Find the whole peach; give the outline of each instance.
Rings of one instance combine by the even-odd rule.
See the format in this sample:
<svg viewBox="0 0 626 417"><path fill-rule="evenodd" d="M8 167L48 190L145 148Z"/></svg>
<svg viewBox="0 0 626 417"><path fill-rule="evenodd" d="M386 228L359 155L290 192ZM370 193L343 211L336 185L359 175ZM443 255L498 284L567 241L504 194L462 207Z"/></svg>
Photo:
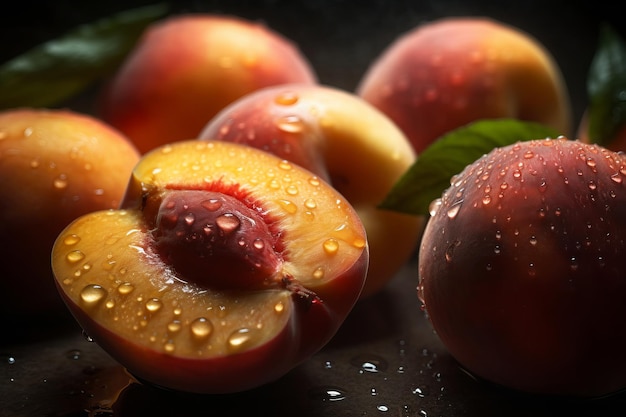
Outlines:
<svg viewBox="0 0 626 417"><path fill-rule="evenodd" d="M356 95L340 89L321 85L290 84L269 87L250 93L229 105L207 124L198 137L202 140L215 140L235 142L262 149L306 168L329 182L348 199L357 211L366 228L370 247L370 264L366 283L361 297L365 298L380 291L409 259L416 249L424 218L386 210L378 207L396 182L415 160L416 156L407 138L387 116Z"/></svg>
<svg viewBox="0 0 626 417"><path fill-rule="evenodd" d="M3 296L1 311L15 315L44 313L64 309L53 283L50 262L50 255L54 241L63 228L78 216L92 211L117 207L123 197L132 169L139 158L139 152L122 134L96 118L68 110L53 110L28 108L6 110L0 113L0 216L1 266L0 292Z"/></svg>
<svg viewBox="0 0 626 417"><path fill-rule="evenodd" d="M314 83L317 79L311 66L292 41L262 24L235 17L207 14L186 14L173 16L149 26L134 49L103 90L99 105L99 116L128 136L142 153L158 146L175 141L195 138L207 121L226 105L244 94L266 86L292 82Z"/></svg>
<svg viewBox="0 0 626 417"><path fill-rule="evenodd" d="M473 121L490 118L513 118L541 123L554 128L564 135L570 134L571 114L569 95L561 72L550 52L534 38L519 29L488 18L476 17L449 17L423 24L404 34L389 45L367 70L357 88L357 93L389 116L403 130L419 153L444 133Z"/></svg>

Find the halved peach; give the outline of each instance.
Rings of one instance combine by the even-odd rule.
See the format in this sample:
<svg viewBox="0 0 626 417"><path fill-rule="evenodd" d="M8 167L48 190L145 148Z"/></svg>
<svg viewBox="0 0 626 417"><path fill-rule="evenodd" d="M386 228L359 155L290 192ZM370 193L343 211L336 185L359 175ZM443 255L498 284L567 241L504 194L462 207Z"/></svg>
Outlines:
<svg viewBox="0 0 626 417"><path fill-rule="evenodd" d="M121 209L93 213L76 220L58 237L51 257L59 291L80 324L91 337L139 379L168 388L190 392L215 393L242 391L275 380L324 346L331 339L358 298L364 283L369 257L366 233L356 212L343 196L313 173L263 151L229 142L179 141L146 154L135 169Z"/></svg>

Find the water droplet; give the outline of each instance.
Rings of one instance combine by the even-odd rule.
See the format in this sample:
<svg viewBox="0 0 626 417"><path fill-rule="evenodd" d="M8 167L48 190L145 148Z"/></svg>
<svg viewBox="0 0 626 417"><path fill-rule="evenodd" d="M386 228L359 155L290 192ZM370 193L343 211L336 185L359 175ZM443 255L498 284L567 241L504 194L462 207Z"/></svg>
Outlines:
<svg viewBox="0 0 626 417"><path fill-rule="evenodd" d="M167 353L173 353L175 350L175 345L174 341L170 340L163 345L163 347L164 351Z"/></svg>
<svg viewBox="0 0 626 417"><path fill-rule="evenodd" d="M72 360L76 360L80 359L82 355L82 351L78 349L72 349L68 351L65 354L67 358Z"/></svg>
<svg viewBox="0 0 626 417"><path fill-rule="evenodd" d="M95 284L89 284L82 289L80 295L81 299L85 304L90 305L95 305L102 301L107 295L107 291L99 285Z"/></svg>
<svg viewBox="0 0 626 417"><path fill-rule="evenodd" d="M231 213L225 213L225 214L218 216L215 221L216 224L221 230L225 235L231 233L240 227L241 223L238 217Z"/></svg>
<svg viewBox="0 0 626 417"><path fill-rule="evenodd" d="M275 123L278 129L284 132L291 133L298 133L302 132L304 128L304 123L298 116L292 115L290 116L283 116L276 119Z"/></svg>
<svg viewBox="0 0 626 417"><path fill-rule="evenodd" d="M431 217L436 215L438 211L442 204L442 202L441 198L437 198L430 203L429 208L429 213Z"/></svg>
<svg viewBox="0 0 626 417"><path fill-rule="evenodd" d="M313 272L313 278L318 279L322 279L325 275L325 271L323 267L317 267Z"/></svg>
<svg viewBox="0 0 626 417"><path fill-rule="evenodd" d="M12 365L16 363L16 361L15 357L11 356L8 356L7 359L7 364Z"/></svg>
<svg viewBox="0 0 626 417"><path fill-rule="evenodd" d="M190 325L190 329L192 334L196 340L204 340L208 338L212 334L213 330L213 325L211 321L204 317L199 317L192 321Z"/></svg>
<svg viewBox="0 0 626 417"><path fill-rule="evenodd" d="M297 211L297 207L292 201L288 200L278 200L277 202L287 213L291 214L295 214Z"/></svg>
<svg viewBox="0 0 626 417"><path fill-rule="evenodd" d="M282 160L278 163L278 167L283 170L285 170L287 171L292 169L292 166L290 162L286 160Z"/></svg>
<svg viewBox="0 0 626 417"><path fill-rule="evenodd" d="M68 253L66 257L67 260L72 263L76 263L79 262L85 258L85 257L84 253L78 250L76 250Z"/></svg>
<svg viewBox="0 0 626 417"><path fill-rule="evenodd" d="M361 373L366 372L373 373L382 372L387 370L388 365L387 361L383 358L377 355L359 355L351 359L350 363L355 366L359 369Z"/></svg>
<svg viewBox="0 0 626 417"><path fill-rule="evenodd" d="M451 262L453 257L453 256L455 249L462 243L458 240L456 240L450 244L446 249L445 254L445 258L447 262Z"/></svg>
<svg viewBox="0 0 626 417"><path fill-rule="evenodd" d="M171 333L176 333L180 331L182 327L182 324L180 320L173 320L172 322L168 323L167 327L167 331Z"/></svg>
<svg viewBox="0 0 626 417"><path fill-rule="evenodd" d="M54 188L59 189L63 189L67 188L68 184L68 181L66 176L62 174L53 181L53 184Z"/></svg>
<svg viewBox="0 0 626 417"><path fill-rule="evenodd" d="M294 185L292 184L288 186L287 185L286 190L287 194L294 196L298 194L298 188Z"/></svg>
<svg viewBox="0 0 626 417"><path fill-rule="evenodd" d="M462 201L455 203L453 206L448 209L447 214L448 218L453 219L457 216L460 210L462 203Z"/></svg>
<svg viewBox="0 0 626 417"><path fill-rule="evenodd" d="M305 200L304 205L307 208L312 210L312 209L316 208L317 205L314 199L310 198L309 198Z"/></svg>
<svg viewBox="0 0 626 417"><path fill-rule="evenodd" d="M531 236L529 240L530 245L535 246L537 245L537 238L535 236Z"/></svg>
<svg viewBox="0 0 626 417"><path fill-rule="evenodd" d="M379 405L376 407L378 411L383 412L387 412L389 411L389 407L385 405Z"/></svg>
<svg viewBox="0 0 626 417"><path fill-rule="evenodd" d="M275 97L274 102L279 105L290 106L288 105L293 105L297 103L299 99L298 95L294 92L288 91L281 93Z"/></svg>
<svg viewBox="0 0 626 417"><path fill-rule="evenodd" d="M154 313L160 310L163 305L162 301L157 298L152 298L145 303L145 309L151 313Z"/></svg>
<svg viewBox="0 0 626 417"><path fill-rule="evenodd" d="M124 295L131 293L134 289L134 287L131 283L127 282L120 284L117 288L118 293Z"/></svg>
<svg viewBox="0 0 626 417"><path fill-rule="evenodd" d="M274 311L277 313L281 313L283 312L285 307L283 302L279 302L274 305Z"/></svg>
<svg viewBox="0 0 626 417"><path fill-rule="evenodd" d="M233 332L228 338L228 347L229 351L234 352L239 351L243 349L252 343L253 339L250 329L246 328L242 328Z"/></svg>
<svg viewBox="0 0 626 417"><path fill-rule="evenodd" d="M617 173L610 176L611 180L616 183L621 184L623 180L620 174Z"/></svg>
<svg viewBox="0 0 626 417"><path fill-rule="evenodd" d="M310 177L308 181L310 185L316 187L320 185L320 179L316 176L312 176L314 177Z"/></svg>
<svg viewBox="0 0 626 417"><path fill-rule="evenodd" d="M63 239L63 243L68 246L72 246L76 244L81 240L79 236L75 234L70 234Z"/></svg>
<svg viewBox="0 0 626 417"><path fill-rule="evenodd" d="M333 255L337 253L339 249L339 243L336 239L332 238L328 239L323 242L323 246L324 252L330 255Z"/></svg>
<svg viewBox="0 0 626 417"><path fill-rule="evenodd" d="M331 402L344 400L346 398L346 394L343 389L331 386L322 386L320 387L314 387L308 391L309 397L314 400L326 402L327 401Z"/></svg>

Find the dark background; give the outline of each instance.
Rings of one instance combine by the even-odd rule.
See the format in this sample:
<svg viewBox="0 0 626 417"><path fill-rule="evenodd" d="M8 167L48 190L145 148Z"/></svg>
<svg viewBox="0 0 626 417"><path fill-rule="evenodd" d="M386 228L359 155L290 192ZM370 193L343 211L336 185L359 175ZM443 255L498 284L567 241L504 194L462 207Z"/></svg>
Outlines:
<svg viewBox="0 0 626 417"><path fill-rule="evenodd" d="M336 337L327 347L279 381L249 392L225 397L202 397L177 394L130 382L122 369L96 345L85 340L77 327L55 328L44 321L37 323L10 323L8 343L0 343L0 417L19 417L186 416L236 415L255 416L318 416L481 417L622 416L626 415L626 395L584 402L519 395L475 380L462 371L436 338L420 309L415 290L417 278L415 261L407 265L381 294L358 304ZM324 0L310 1L266 0L215 1L181 1L172 3L172 12L203 12L226 13L261 21L294 41L313 65L322 83L350 90L354 89L369 64L397 36L423 22L445 16L464 15L488 16L520 28L534 36L550 50L560 66L570 92L575 119L580 117L586 105L586 76L597 42L600 23L609 23L624 36L626 20L617 2L600 1L576 2L525 1L399 0ZM78 25L137 6L155 3L147 1L59 1L52 2L18 1L0 14L0 63L44 41L63 34ZM31 326L38 333L27 340L10 339L12 326Z"/></svg>
<svg viewBox="0 0 626 417"><path fill-rule="evenodd" d="M305 1L285 0L214 0L210 1L184 1L170 2L172 13L205 11L232 14L261 21L295 41L314 66L322 83L350 90L354 89L369 63L397 36L422 22L444 16L459 15L479 15L488 16L521 28L535 37L550 50L561 67L572 97L574 116L579 118L586 104L586 78L589 65L597 44L598 26L605 21L623 35L626 30L626 18L621 11L620 2L603 0L593 1L556 1L520 0L511 2L478 0L314 0ZM157 3L154 1L120 1L112 0L97 2L59 0L52 2L21 1L12 3L11 12L4 11L0 16L0 62L4 62L38 43L62 34L78 25L133 7Z"/></svg>

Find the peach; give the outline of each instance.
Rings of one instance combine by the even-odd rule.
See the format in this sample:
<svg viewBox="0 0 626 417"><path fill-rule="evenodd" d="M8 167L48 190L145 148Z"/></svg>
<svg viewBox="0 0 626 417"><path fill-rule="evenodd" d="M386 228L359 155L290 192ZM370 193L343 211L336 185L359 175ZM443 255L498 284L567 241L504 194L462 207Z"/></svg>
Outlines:
<svg viewBox="0 0 626 417"><path fill-rule="evenodd" d="M263 151L228 142L188 140L164 146L145 154L134 170L127 193L119 210L98 211L78 218L59 235L52 252L52 263L59 292L83 329L107 352L141 381L179 391L203 393L228 393L250 389L277 379L319 350L332 338L356 302L364 284L369 256L366 234L358 215L346 199L327 183L301 167Z"/></svg>
<svg viewBox="0 0 626 417"><path fill-rule="evenodd" d="M357 87L357 93L387 115L405 132L418 154L442 135L453 129L480 119L511 118L541 123L553 128L565 136L571 133L571 112L568 91L558 65L547 49L536 39L519 29L489 18L475 17L448 17L423 24L397 38L372 62Z"/></svg>
<svg viewBox="0 0 626 417"><path fill-rule="evenodd" d="M99 100L97 115L130 137L142 153L160 145L180 140L195 138L205 123L227 104L247 93L266 86L292 82L314 83L317 79L314 70L294 43L265 25L236 17L208 14L187 14L172 16L147 28L143 36L117 72L105 86Z"/></svg>
<svg viewBox="0 0 626 417"><path fill-rule="evenodd" d="M0 113L0 217L2 221L0 228L2 271L0 292L4 295L1 311L19 315L66 311L54 287L50 265L50 253L54 241L63 228L78 216L97 210L116 208L122 200L132 168L139 159L139 152L122 134L101 121L90 116L72 111L28 108L9 109Z"/></svg>
<svg viewBox="0 0 626 417"><path fill-rule="evenodd" d="M496 148L466 167L443 194L426 226L420 248L418 293L435 331L448 350L466 370L484 380L523 392L564 397L600 397L623 391L626 387L626 321L626 283L623 272L626 268L626 159L623 154L562 137L558 139L537 139Z"/></svg>
<svg viewBox="0 0 626 417"><path fill-rule="evenodd" d="M406 137L389 118L356 95L333 87L318 85L293 84L268 87L246 95L228 106L207 124L198 137L202 140L217 140L235 142L263 149L308 169L329 182L350 201L357 211L366 228L370 247L370 265L367 280L362 294L363 298L379 292L407 261L416 249L424 217L403 214L377 208L395 183L415 160L416 156Z"/></svg>

